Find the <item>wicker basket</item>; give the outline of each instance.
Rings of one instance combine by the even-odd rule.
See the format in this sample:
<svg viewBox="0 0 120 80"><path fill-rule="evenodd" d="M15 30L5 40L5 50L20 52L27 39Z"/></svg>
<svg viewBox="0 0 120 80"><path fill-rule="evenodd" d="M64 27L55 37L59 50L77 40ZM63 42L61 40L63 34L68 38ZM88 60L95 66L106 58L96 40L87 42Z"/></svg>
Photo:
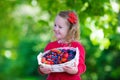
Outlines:
<svg viewBox="0 0 120 80"><path fill-rule="evenodd" d="M75 62L77 66L79 62L79 54L80 56L78 48L70 47L61 47L59 48L55 48L58 49L66 49L75 50L76 52L75 57L71 60L64 63L51 65L43 63L42 62L41 60L43 56L49 52L51 50L46 51L43 53L40 52L37 57L38 63L38 65L45 66L43 67L50 68L52 72L64 72L63 67L64 66L74 66L74 64Z"/></svg>

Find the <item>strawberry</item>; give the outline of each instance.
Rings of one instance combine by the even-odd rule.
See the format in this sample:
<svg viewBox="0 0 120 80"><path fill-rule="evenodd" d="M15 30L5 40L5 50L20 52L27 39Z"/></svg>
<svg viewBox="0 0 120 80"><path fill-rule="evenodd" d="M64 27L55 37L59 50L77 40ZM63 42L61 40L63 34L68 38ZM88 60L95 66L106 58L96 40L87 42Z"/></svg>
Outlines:
<svg viewBox="0 0 120 80"><path fill-rule="evenodd" d="M50 65L53 65L55 63L51 61L50 60Z"/></svg>
<svg viewBox="0 0 120 80"><path fill-rule="evenodd" d="M51 49L51 51L56 53L59 54L61 53L61 51L56 49Z"/></svg>
<svg viewBox="0 0 120 80"><path fill-rule="evenodd" d="M50 61L47 61L44 63L49 64L50 64Z"/></svg>
<svg viewBox="0 0 120 80"><path fill-rule="evenodd" d="M64 59L65 58L68 58L69 54L67 52L63 54Z"/></svg>
<svg viewBox="0 0 120 80"><path fill-rule="evenodd" d="M42 57L42 63L45 63L46 59L45 57Z"/></svg>
<svg viewBox="0 0 120 80"><path fill-rule="evenodd" d="M61 62L63 62L63 63L67 61L67 58L63 58L62 57Z"/></svg>

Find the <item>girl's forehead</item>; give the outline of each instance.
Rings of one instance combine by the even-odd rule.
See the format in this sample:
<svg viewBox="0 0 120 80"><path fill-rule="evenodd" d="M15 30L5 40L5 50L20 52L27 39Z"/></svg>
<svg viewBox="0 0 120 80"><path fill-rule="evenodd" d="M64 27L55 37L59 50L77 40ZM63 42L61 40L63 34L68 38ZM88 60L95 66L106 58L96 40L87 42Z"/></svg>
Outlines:
<svg viewBox="0 0 120 80"><path fill-rule="evenodd" d="M55 20L64 20L66 19L62 17L58 15L57 15Z"/></svg>
<svg viewBox="0 0 120 80"><path fill-rule="evenodd" d="M62 24L60 25L64 24L62 25L67 25L67 20L64 18L58 15L57 14L55 21L56 24Z"/></svg>

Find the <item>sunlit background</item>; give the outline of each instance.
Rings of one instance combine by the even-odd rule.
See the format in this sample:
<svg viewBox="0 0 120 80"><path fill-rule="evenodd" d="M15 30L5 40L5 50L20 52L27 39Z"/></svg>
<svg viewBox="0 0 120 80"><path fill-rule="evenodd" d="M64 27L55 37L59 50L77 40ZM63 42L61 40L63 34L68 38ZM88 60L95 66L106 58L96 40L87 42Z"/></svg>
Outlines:
<svg viewBox="0 0 120 80"><path fill-rule="evenodd" d="M38 67L37 58L37 54L38 56L39 52L43 52L44 48L49 41L51 41L52 34L53 36L52 29L54 24L54 20L58 12L62 10L72 10L76 11L79 17L80 21L80 28L81 36L80 34L81 39L80 40L81 42L84 46L86 50L86 61L87 69L85 73L81 75L82 79L85 80L120 80L120 0L53 0L0 0L0 80L45 80L46 76L46 75L43 76L39 74L37 69Z"/></svg>

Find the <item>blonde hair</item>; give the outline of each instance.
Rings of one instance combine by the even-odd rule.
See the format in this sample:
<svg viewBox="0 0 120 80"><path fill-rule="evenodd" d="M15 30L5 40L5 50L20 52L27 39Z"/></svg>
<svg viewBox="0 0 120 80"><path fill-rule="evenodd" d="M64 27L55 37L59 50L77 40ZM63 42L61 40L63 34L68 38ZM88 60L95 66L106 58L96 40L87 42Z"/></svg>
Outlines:
<svg viewBox="0 0 120 80"><path fill-rule="evenodd" d="M66 39L67 42L76 41L78 41L80 37L79 28L79 22L78 17L76 13L72 11L61 11L58 15L67 20L66 21L66 22L69 28L69 29ZM74 13L74 15L75 15L77 20L75 24L70 23L69 19L68 21L69 15L70 13Z"/></svg>

